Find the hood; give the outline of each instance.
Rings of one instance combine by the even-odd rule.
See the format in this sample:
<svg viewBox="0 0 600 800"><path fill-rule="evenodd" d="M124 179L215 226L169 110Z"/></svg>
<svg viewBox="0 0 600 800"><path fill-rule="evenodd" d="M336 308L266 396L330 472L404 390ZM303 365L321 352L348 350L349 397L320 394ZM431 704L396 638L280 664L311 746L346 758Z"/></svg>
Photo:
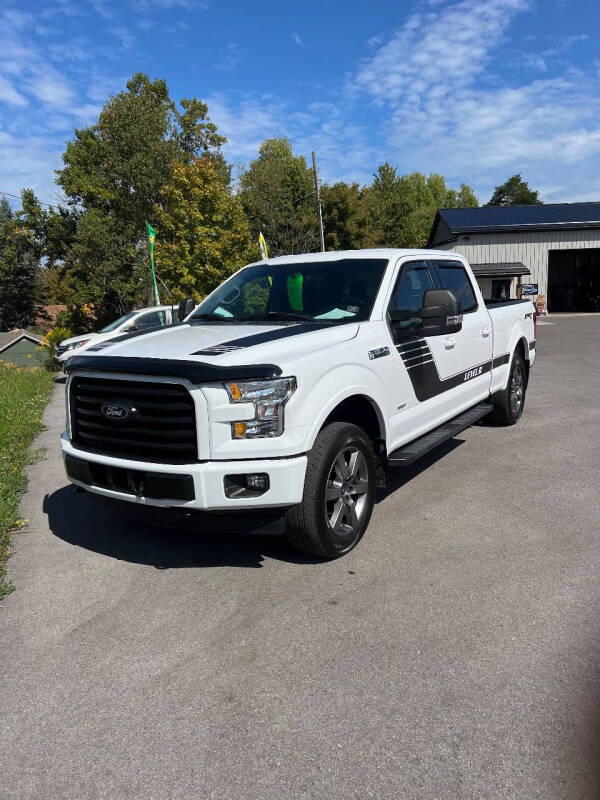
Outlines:
<svg viewBox="0 0 600 800"><path fill-rule="evenodd" d="M226 366L243 363L249 364L267 361L272 362L282 358L286 360L351 339L357 334L359 323L336 324L299 322L282 324L183 324L148 333L131 333L91 345L86 349L89 354L144 358L194 360Z"/></svg>
<svg viewBox="0 0 600 800"><path fill-rule="evenodd" d="M98 337L100 334L92 332L87 334L71 337L64 340L60 342L60 347L65 346L82 341L87 341Z"/></svg>

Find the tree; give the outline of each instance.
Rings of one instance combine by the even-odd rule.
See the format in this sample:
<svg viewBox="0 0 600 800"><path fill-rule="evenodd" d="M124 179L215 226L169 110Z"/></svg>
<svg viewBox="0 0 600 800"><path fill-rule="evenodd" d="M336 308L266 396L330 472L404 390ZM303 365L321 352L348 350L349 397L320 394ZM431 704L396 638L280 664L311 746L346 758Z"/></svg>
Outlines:
<svg viewBox="0 0 600 800"><path fill-rule="evenodd" d="M342 182L338 182L330 186L325 184L321 190L322 210L326 250L336 250L357 249L367 246L371 235L370 226L370 220L364 202L364 192L357 183L349 184Z"/></svg>
<svg viewBox="0 0 600 800"><path fill-rule="evenodd" d="M6 199L0 200L0 330L10 330L17 327L23 328L34 324L35 320L39 286L40 266L34 237L21 218L22 212L13 212Z"/></svg>
<svg viewBox="0 0 600 800"><path fill-rule="evenodd" d="M418 172L403 176L399 176L395 167L386 163L378 167L372 185L367 188L366 201L372 221L373 243L379 246L400 247L424 247L427 241L433 220L438 208L476 206L478 201L469 186L463 184L459 191L447 187L444 178L437 174L424 175Z"/></svg>
<svg viewBox="0 0 600 800"><path fill-rule="evenodd" d="M495 206L535 205L544 203L539 198L539 192L531 189L526 181L523 180L521 174L517 173L509 178L505 183L496 187L488 205Z"/></svg>
<svg viewBox="0 0 600 800"><path fill-rule="evenodd" d="M250 225L252 236L255 242L261 230L267 241L270 255L295 254L319 250L319 236L315 208L314 188L312 171L307 168L304 157L294 155L289 140L283 138L267 139L261 144L258 156L240 176L240 197Z"/></svg>
<svg viewBox="0 0 600 800"><path fill-rule="evenodd" d="M54 245L55 267L69 275L69 289L75 304L94 303L99 322L113 318L144 299L150 279L145 232L145 221L152 221L155 210L161 207L163 187L171 182L175 164L190 165L197 157L206 155L213 159L215 170L228 180L229 172L219 151L224 139L209 120L207 106L198 99L183 99L179 109L171 99L164 80L152 80L139 72L127 82L126 90L109 99L95 124L75 131L74 139L68 143L63 158L64 166L57 174L57 181L68 199L69 213L59 210L45 221L55 232L61 226L70 239L61 254Z"/></svg>
<svg viewBox="0 0 600 800"><path fill-rule="evenodd" d="M239 198L233 195L220 166L215 160L206 155L187 164L175 164L171 180L163 187L155 214L157 227L156 260L157 272L168 286L172 287L176 300L190 295L200 300L237 269L258 256L258 246L252 243L249 226Z"/></svg>

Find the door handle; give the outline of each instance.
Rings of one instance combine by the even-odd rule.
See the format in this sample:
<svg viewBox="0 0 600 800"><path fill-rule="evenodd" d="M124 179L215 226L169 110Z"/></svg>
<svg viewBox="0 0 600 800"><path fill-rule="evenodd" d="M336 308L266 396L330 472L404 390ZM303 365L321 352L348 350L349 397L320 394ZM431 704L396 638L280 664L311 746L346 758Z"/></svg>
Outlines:
<svg viewBox="0 0 600 800"><path fill-rule="evenodd" d="M489 327L485 327L481 329L481 336L485 338L489 336L491 332L491 330Z"/></svg>
<svg viewBox="0 0 600 800"><path fill-rule="evenodd" d="M446 338L444 341L444 346L446 350L454 349L456 342L455 338L451 337L452 338Z"/></svg>

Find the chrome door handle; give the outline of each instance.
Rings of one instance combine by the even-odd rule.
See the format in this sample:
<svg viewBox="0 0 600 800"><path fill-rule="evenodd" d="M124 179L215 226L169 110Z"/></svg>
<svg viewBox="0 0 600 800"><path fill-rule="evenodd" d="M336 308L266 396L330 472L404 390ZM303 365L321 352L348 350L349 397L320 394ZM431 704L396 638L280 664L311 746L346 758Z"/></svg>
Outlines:
<svg viewBox="0 0 600 800"><path fill-rule="evenodd" d="M454 349L456 342L455 338L446 338L444 341L444 346L446 350Z"/></svg>
<svg viewBox="0 0 600 800"><path fill-rule="evenodd" d="M481 336L485 338L489 336L491 332L491 330L489 327L485 327L481 329Z"/></svg>

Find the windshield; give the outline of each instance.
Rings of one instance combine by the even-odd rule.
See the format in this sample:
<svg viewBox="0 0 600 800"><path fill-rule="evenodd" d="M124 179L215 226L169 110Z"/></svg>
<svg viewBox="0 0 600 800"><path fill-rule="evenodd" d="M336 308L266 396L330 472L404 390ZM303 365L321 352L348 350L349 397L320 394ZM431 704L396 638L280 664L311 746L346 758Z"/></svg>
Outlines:
<svg viewBox="0 0 600 800"><path fill-rule="evenodd" d="M388 259L347 258L333 261L312 261L304 263L262 264L246 268L226 282L199 306L188 321L220 321L265 320L270 319L344 322L363 321L369 318Z"/></svg>
<svg viewBox="0 0 600 800"><path fill-rule="evenodd" d="M126 321L134 317L136 312L131 312L122 316L115 321L106 326L99 331L99 333L111 332L117 328L121 325Z"/></svg>

